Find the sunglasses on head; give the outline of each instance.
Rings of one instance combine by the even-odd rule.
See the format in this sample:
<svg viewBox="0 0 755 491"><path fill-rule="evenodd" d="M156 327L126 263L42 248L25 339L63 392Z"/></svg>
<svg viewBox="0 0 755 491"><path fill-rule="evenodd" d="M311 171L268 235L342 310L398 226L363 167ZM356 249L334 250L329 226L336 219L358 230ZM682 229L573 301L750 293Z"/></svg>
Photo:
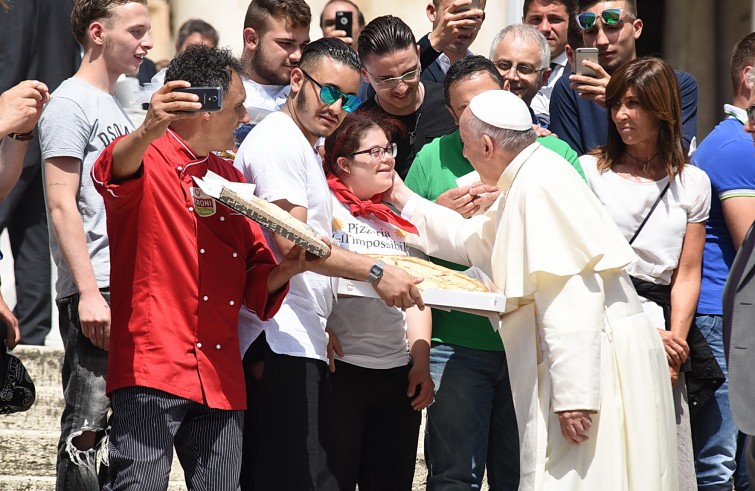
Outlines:
<svg viewBox="0 0 755 491"><path fill-rule="evenodd" d="M338 101L340 99L342 102L342 109L346 112L354 112L363 102L359 97L353 94L347 94L342 92L334 86L328 85L323 85L318 82L302 69L300 69L306 78L312 81L319 89L319 98L324 104L331 105Z"/></svg>
<svg viewBox="0 0 755 491"><path fill-rule="evenodd" d="M617 8L605 9L599 14L602 19L604 24L610 26L617 26L622 20L623 9ZM596 25L598 14L591 12L585 12L577 16L577 21L580 28L584 30L591 29ZM634 18L633 14L627 13L627 16Z"/></svg>

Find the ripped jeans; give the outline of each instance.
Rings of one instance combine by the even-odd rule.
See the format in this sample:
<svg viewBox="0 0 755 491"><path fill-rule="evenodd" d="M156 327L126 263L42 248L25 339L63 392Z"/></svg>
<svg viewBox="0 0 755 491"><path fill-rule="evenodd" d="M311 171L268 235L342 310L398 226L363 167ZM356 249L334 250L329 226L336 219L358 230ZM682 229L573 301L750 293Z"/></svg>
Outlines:
<svg viewBox="0 0 755 491"><path fill-rule="evenodd" d="M65 351L62 373L65 406L61 419L61 434L58 446L56 491L99 491L107 478L107 441L109 400L105 391L105 380L107 365L107 352L95 346L82 333L78 315L79 293L56 300L59 311L60 329ZM74 443L74 439L86 432L96 432L94 447L81 451ZM105 290L102 294L109 303L109 293ZM97 463L98 457L102 464L98 474Z"/></svg>

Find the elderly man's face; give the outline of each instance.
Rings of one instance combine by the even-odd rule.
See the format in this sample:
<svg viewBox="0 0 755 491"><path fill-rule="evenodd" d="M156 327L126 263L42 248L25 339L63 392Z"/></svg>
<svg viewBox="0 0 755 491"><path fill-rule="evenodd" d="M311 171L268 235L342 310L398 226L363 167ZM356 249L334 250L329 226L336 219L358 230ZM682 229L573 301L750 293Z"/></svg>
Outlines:
<svg viewBox="0 0 755 491"><path fill-rule="evenodd" d="M459 125L460 134L463 144L463 155L472 165L479 174L481 183L492 185L496 185L500 175L500 170L493 167L488 158L489 150L488 145L489 139L484 135L476 134L469 129L469 124L473 117L469 108L465 109L460 118Z"/></svg>
<svg viewBox="0 0 755 491"><path fill-rule="evenodd" d="M504 89L510 91L519 97L529 106L540 88L547 80L549 73L548 67L540 67L541 61L540 49L536 42L521 38L512 34L508 34L498 44L493 55L492 60L506 83Z"/></svg>

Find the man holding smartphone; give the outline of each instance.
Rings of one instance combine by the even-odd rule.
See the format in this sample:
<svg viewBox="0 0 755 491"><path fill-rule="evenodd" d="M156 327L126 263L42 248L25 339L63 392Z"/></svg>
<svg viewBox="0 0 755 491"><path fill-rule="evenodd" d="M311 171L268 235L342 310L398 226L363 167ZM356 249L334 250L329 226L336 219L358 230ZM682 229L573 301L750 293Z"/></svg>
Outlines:
<svg viewBox="0 0 755 491"><path fill-rule="evenodd" d="M433 30L422 38L419 43L422 54L422 80L429 81L442 84L450 65L463 58L473 54L469 48L476 38L485 17L484 10L486 0L431 0L426 7L426 15L433 25Z"/></svg>
<svg viewBox="0 0 755 491"><path fill-rule="evenodd" d="M320 27L324 37L339 39L348 45L354 50L357 51L357 40L362 30L366 24L364 16L358 6L349 0L329 0L325 5L320 16Z"/></svg>
<svg viewBox="0 0 755 491"><path fill-rule="evenodd" d="M574 74L562 77L555 85L550 103L551 130L568 143L580 156L607 142L607 114L604 105L606 87L611 76L619 67L637 57L635 42L642 34L643 22L638 16L636 0L607 1L595 0L582 0L577 17L585 46L598 48L598 64L587 60L583 64L596 72L596 77ZM697 111L697 83L690 74L677 70L676 74L682 98L682 113L685 148L689 150L695 146Z"/></svg>

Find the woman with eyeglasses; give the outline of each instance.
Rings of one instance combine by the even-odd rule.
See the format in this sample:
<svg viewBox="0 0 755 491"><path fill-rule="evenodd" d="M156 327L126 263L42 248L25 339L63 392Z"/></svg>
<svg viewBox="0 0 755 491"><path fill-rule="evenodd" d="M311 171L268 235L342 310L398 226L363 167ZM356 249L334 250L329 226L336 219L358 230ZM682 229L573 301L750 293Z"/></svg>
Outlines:
<svg viewBox="0 0 755 491"><path fill-rule="evenodd" d="M327 329L330 335L329 355L331 359L331 404L323 438L328 455L328 465L338 481L340 490L353 491L358 483L361 490L411 490L414 472L421 411L432 402L434 385L429 373L429 355L431 324L430 308L420 312L416 307L404 311L388 307L378 298L339 298L328 318ZM391 187L396 153L395 137L403 128L399 122L378 111L361 111L347 115L340 127L325 140L325 164L333 200L332 236L335 243L354 252L385 255L411 255L403 239L409 232L416 233L417 229L381 201L381 194Z"/></svg>
<svg viewBox="0 0 755 491"><path fill-rule="evenodd" d="M703 171L689 164L683 147L681 101L676 75L668 63L658 58L640 58L623 65L613 75L606 89L606 106L609 110L607 143L580 160L591 186L637 254L638 260L628 267L628 271L643 302L643 308L658 330L666 352L676 411L680 490L697 489L694 467L684 369L689 353L687 338L693 323L700 289L703 246L705 241L705 226L710 206L710 181Z"/></svg>

